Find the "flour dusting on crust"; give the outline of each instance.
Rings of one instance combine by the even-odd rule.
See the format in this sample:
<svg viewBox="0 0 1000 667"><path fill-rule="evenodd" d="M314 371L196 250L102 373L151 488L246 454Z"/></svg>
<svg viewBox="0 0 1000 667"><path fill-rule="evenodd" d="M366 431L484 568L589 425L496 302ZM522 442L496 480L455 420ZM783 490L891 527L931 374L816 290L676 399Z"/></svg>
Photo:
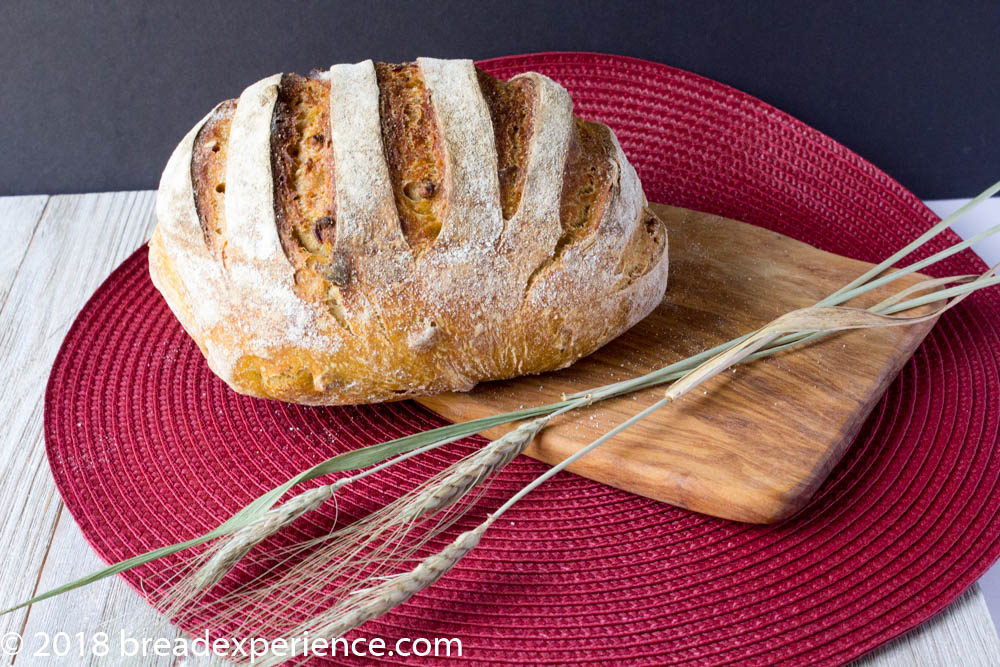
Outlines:
<svg viewBox="0 0 1000 667"><path fill-rule="evenodd" d="M155 283L216 372L238 392L305 403L328 404L393 400L449 390L468 390L478 382L563 367L609 341L650 312L661 300L667 279L666 231L648 210L639 180L612 133L581 167L610 177L575 192L565 192L569 154L580 149L580 127L565 89L536 72L518 75L533 92L516 114L501 115L486 97L473 62L420 58L415 71L429 103L443 170L441 183L407 184L406 197L445 196L439 234L418 253L410 247L401 224L385 141L403 141L398 129L387 135L380 116L380 81L372 61L336 66L316 76L329 87L329 137L335 215L315 222L316 238L302 241L328 254L327 264L302 265L304 255L284 251L278 229L272 140L283 75L271 76L246 88L232 112L223 184L226 226L214 248L204 239L196 205L191 160L199 129L222 108L221 104L183 138L164 170L157 201L158 225L150 244L150 269ZM517 209L505 221L501 201L498 122L524 142L523 157L505 158L506 169L519 169ZM586 228L569 229L562 220L565 197L585 197ZM330 298L318 301L304 298L297 280L326 280Z"/></svg>

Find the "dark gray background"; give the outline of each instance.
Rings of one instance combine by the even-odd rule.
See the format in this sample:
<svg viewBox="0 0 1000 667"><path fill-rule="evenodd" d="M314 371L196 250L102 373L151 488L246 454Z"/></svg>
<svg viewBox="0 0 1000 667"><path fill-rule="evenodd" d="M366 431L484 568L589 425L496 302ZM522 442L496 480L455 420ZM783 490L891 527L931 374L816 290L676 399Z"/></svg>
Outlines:
<svg viewBox="0 0 1000 667"><path fill-rule="evenodd" d="M373 1L244 3L203 0L114 2L5 0L0 15L0 195L154 188L172 146L218 100L236 96L247 84L278 71L299 71L370 58L401 62L421 55L478 58L545 50L586 50L633 55L691 70L754 94L825 132L873 161L923 198L970 196L1000 176L1000 2L681 2L659 3L566 0L558 2L387 2Z"/></svg>

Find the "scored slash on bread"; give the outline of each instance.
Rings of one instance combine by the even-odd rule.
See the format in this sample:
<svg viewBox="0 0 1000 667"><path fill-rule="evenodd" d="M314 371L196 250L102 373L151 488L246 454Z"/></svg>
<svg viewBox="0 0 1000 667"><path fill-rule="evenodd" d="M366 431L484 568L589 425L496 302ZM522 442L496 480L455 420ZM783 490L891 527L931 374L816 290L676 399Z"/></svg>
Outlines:
<svg viewBox="0 0 1000 667"><path fill-rule="evenodd" d="M400 66L366 61L304 76L282 73L254 83L238 99L221 103L189 132L173 153L162 176L157 201L157 226L150 243L150 270L153 281L218 376L240 393L308 404L367 403L472 388L477 382L563 368L614 338L648 314L662 299L667 279L667 231L647 207L639 179L608 127L575 119L567 91L543 75L525 72L504 83L475 68L471 61L423 59Z"/></svg>

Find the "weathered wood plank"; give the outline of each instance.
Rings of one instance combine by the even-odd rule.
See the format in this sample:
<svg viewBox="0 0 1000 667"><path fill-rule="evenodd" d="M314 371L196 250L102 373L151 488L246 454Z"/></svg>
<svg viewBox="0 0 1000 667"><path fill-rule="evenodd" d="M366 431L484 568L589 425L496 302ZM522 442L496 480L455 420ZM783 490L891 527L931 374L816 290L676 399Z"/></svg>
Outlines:
<svg viewBox="0 0 1000 667"><path fill-rule="evenodd" d="M853 667L935 667L945 665L960 665L964 667L994 667L1000 663L1000 642L978 585L974 585L944 611L912 631L883 646L853 663Z"/></svg>
<svg viewBox="0 0 1000 667"><path fill-rule="evenodd" d="M29 196L7 197L0 198L0 229L3 235L3 241L0 245L0 310L5 301L10 287L19 268L46 203L49 198L46 194Z"/></svg>
<svg viewBox="0 0 1000 667"><path fill-rule="evenodd" d="M110 271L148 236L152 223L152 192L69 196L0 198L0 224L13 227L16 216L45 211L40 223L10 236L21 240L0 249L0 294L7 302L0 309L0 364L7 381L0 385L0 417L7 427L0 435L0 539L5 552L0 562L0 603L12 603L103 566L68 513L62 510L45 462L41 430L42 395L47 374L64 334L87 298ZM961 664L965 667L1000 664L1000 646L979 587L973 587L947 610L924 625L854 664L865 666ZM25 632L31 649L32 632L83 632L88 636L106 623L114 633L150 627L154 612L118 579L110 579L16 614L0 617L0 634L10 630ZM102 664L135 664L220 665L222 660L121 660L113 653ZM21 654L17 665L59 664L48 659ZM61 664L101 664L99 660L67 660ZM161 636L176 637L169 628ZM21 244L20 256L13 246Z"/></svg>
<svg viewBox="0 0 1000 667"><path fill-rule="evenodd" d="M159 627L158 614L118 578L110 578L70 592L59 598L41 602L31 608L23 634L24 648L16 661L16 665L115 665L122 664L167 667L174 664L173 656L157 657L151 649L143 651L141 642L145 638L165 638L173 642L178 632L171 626ZM106 566L87 544L77 524L63 506L59 515L57 525L39 581L38 591L45 591L100 569ZM106 633L106 643L101 641L96 633ZM56 640L57 633L65 633L66 637ZM107 647L107 653L102 656L102 645ZM39 653L44 647L46 654Z"/></svg>
<svg viewBox="0 0 1000 667"><path fill-rule="evenodd" d="M33 235L49 197L45 195L0 198L0 223L5 235L5 241L0 248L0 312L4 311L10 289L21 266ZM0 618L0 633L20 629L24 619L24 612ZM48 536L44 534L23 536L30 550L45 552ZM8 355L4 353L0 358L0 368L7 370ZM6 580L0 574L0 592L7 592ZM1 506L6 517L13 508L5 504ZM0 416L6 412L0 406ZM0 489L0 497L6 496ZM5 538L7 533L0 532Z"/></svg>
<svg viewBox="0 0 1000 667"><path fill-rule="evenodd" d="M0 471L0 544L4 545L4 558L0 560L0 591L5 605L25 599L35 593L40 581L65 581L70 573L59 571L65 555L71 559L93 556L77 529L67 530L50 550L61 507L45 458L42 434L42 404L46 378L63 337L82 305L107 274L148 237L152 224L153 193L141 192L51 197L11 284L0 317L0 364L5 380L0 386L0 422L6 426L0 434L0 460L5 462ZM43 612L29 608L0 618L0 632L17 631L27 633L42 629L37 619ZM66 618L76 615L83 624L88 616L64 601L49 601L48 608L64 608ZM106 596L125 587L116 579L103 583ZM51 625L43 629L51 632L68 628ZM51 555L49 574L42 570Z"/></svg>

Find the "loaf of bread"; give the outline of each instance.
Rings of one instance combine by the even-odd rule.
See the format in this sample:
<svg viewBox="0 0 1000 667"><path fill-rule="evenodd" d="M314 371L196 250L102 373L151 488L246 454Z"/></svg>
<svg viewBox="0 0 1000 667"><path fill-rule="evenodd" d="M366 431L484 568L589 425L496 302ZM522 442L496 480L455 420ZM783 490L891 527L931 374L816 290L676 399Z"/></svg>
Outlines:
<svg viewBox="0 0 1000 667"><path fill-rule="evenodd" d="M662 299L668 277L666 228L649 210L638 178L608 127L574 118L569 93L545 76L529 72L502 83L474 67L472 61L423 58L403 66L366 61L304 76L280 73L249 86L238 99L222 102L192 129L175 149L162 176L156 204L157 225L149 246L150 276L217 376L241 393L307 404L368 403L471 388L478 382L558 369L597 349L645 317Z"/></svg>

